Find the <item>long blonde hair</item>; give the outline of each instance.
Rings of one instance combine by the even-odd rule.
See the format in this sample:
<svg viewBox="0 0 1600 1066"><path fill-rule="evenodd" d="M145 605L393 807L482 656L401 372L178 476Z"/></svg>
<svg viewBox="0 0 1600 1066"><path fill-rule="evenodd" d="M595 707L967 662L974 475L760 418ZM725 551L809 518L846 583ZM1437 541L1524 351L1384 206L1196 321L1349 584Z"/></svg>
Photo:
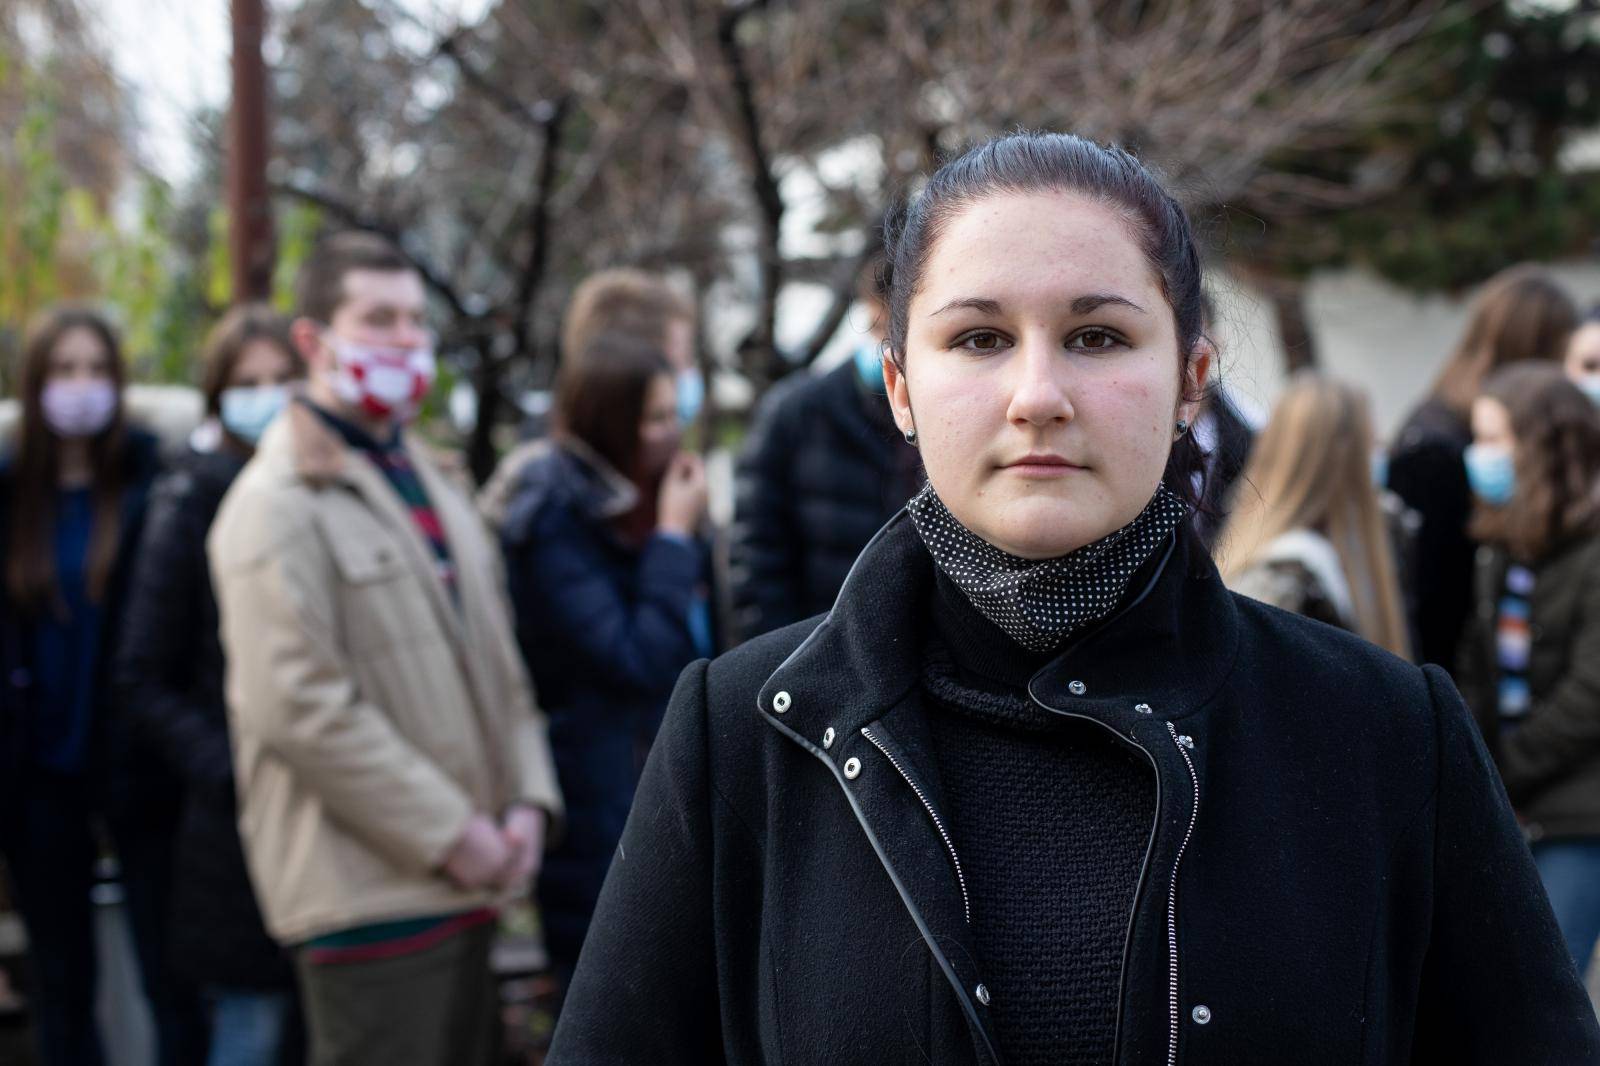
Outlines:
<svg viewBox="0 0 1600 1066"><path fill-rule="evenodd" d="M1365 393L1354 387L1307 371L1294 376L1255 445L1237 490L1232 512L1218 540L1223 577L1229 582L1258 563L1276 538L1295 529L1312 529L1325 537L1336 551L1349 590L1358 634L1399 655L1408 656L1409 644L1392 546L1379 498L1370 476L1371 422Z"/></svg>

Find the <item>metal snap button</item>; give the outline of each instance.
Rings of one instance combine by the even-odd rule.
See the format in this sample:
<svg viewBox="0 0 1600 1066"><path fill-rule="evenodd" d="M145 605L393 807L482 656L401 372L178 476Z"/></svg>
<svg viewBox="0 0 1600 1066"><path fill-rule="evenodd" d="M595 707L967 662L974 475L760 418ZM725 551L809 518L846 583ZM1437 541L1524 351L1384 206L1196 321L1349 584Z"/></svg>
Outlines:
<svg viewBox="0 0 1600 1066"><path fill-rule="evenodd" d="M861 765L858 758L852 757L845 762L843 770L845 777L852 780L858 777L861 769Z"/></svg>
<svg viewBox="0 0 1600 1066"><path fill-rule="evenodd" d="M1206 1005L1197 1005L1192 1009L1191 1016L1195 1023L1202 1025L1208 1024L1212 1018L1212 1012Z"/></svg>
<svg viewBox="0 0 1600 1066"><path fill-rule="evenodd" d="M822 740L824 748L831 748L836 736L835 730L831 727L825 730Z"/></svg>
<svg viewBox="0 0 1600 1066"><path fill-rule="evenodd" d="M981 983L976 986L975 993L976 997L982 1005L988 1006L991 1002L991 996L988 990L984 984Z"/></svg>
<svg viewBox="0 0 1600 1066"><path fill-rule="evenodd" d="M1139 703L1134 708L1137 713L1145 715L1153 714L1153 708L1147 703Z"/></svg>
<svg viewBox="0 0 1600 1066"><path fill-rule="evenodd" d="M1086 684L1080 680L1072 680L1068 686L1069 690L1073 695L1082 696L1086 694L1087 690Z"/></svg>
<svg viewBox="0 0 1600 1066"><path fill-rule="evenodd" d="M780 714L784 713L790 708L792 701L790 694L786 691L780 691L773 697L773 707L776 712Z"/></svg>

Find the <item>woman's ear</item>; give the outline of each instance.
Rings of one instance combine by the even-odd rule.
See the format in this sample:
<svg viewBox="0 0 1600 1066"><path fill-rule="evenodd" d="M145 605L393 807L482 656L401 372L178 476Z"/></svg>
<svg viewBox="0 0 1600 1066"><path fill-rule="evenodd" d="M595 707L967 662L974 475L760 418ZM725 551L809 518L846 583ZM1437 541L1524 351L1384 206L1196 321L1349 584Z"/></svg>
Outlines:
<svg viewBox="0 0 1600 1066"><path fill-rule="evenodd" d="M902 434L914 434L915 426L906 376L896 361L887 352L883 358L883 373L887 397L895 421Z"/></svg>
<svg viewBox="0 0 1600 1066"><path fill-rule="evenodd" d="M1193 353L1187 362L1183 382L1183 394L1180 398L1177 417L1193 425L1202 408L1216 353L1215 345L1203 335L1197 342Z"/></svg>

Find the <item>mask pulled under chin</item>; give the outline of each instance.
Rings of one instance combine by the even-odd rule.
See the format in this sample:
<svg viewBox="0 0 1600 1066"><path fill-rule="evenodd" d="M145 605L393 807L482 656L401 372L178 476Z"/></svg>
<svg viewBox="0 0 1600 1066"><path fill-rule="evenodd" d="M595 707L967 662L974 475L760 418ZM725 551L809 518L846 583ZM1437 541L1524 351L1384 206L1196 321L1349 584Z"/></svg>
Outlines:
<svg viewBox="0 0 1600 1066"><path fill-rule="evenodd" d="M358 345L336 339L333 344L337 362L331 384L341 401L373 417L409 421L415 417L437 376L436 357L431 347L406 349Z"/></svg>
<svg viewBox="0 0 1600 1066"><path fill-rule="evenodd" d="M941 501L930 483L907 504L912 520L938 566L981 613L1020 645L1034 652L1051 652L1084 627L1109 615L1122 600L1129 580L1188 515L1190 506L1163 484L1134 521L1109 535L1056 559L1031 560L1010 554L984 540L961 524Z"/></svg>

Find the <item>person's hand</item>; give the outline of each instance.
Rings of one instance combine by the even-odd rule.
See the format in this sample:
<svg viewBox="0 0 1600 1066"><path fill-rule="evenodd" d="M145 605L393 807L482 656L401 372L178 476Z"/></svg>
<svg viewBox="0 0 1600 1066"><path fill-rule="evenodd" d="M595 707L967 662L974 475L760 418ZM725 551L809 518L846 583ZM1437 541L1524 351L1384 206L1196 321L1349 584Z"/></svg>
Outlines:
<svg viewBox="0 0 1600 1066"><path fill-rule="evenodd" d="M501 833L509 854L501 882L502 887L519 887L528 885L538 870L542 854L547 814L540 809L524 805L516 805L508 811L503 821Z"/></svg>
<svg viewBox="0 0 1600 1066"><path fill-rule="evenodd" d="M482 814L474 814L469 820L462 834L447 855L442 867L444 873L459 886L465 889L485 888L498 884L508 863L509 851L501 831L491 819Z"/></svg>
<svg viewBox="0 0 1600 1066"><path fill-rule="evenodd" d="M704 465L700 457L691 453L683 452L674 457L666 472L658 496L658 528L661 532L693 537L706 511L708 492Z"/></svg>

